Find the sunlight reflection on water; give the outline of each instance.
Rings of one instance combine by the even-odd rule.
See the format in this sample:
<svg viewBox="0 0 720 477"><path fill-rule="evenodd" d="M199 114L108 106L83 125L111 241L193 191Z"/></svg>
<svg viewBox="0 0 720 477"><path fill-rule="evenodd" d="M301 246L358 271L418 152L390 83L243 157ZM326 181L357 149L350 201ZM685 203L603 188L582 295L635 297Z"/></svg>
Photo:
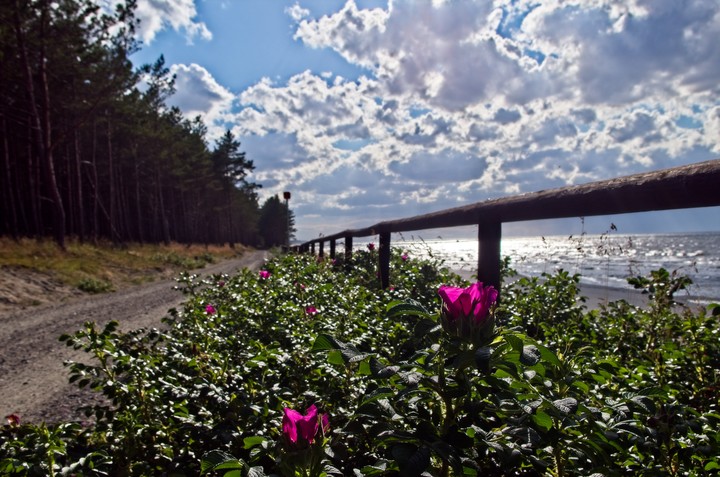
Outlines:
<svg viewBox="0 0 720 477"><path fill-rule="evenodd" d="M535 276L563 269L571 273L581 273L583 283L616 288L631 288L626 279L631 276L646 275L651 271L662 267L671 272L688 275L694 282L689 291L691 295L720 299L720 233L699 233L695 234L614 235L610 234L597 235L534 237L515 237L503 238L501 245L501 255L510 257L512 267L522 275ZM447 239L419 240L414 238L410 240L394 238L393 246L420 256L432 256L444 260L446 265L452 269L474 272L477 266L477 241L468 239ZM366 242L358 242L355 247L363 248Z"/></svg>

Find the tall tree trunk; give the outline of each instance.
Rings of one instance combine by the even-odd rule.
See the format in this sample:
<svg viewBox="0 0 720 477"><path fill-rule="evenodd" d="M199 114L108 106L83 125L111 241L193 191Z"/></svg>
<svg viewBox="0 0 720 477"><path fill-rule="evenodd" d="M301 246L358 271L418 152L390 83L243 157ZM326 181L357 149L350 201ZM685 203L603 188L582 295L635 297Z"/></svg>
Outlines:
<svg viewBox="0 0 720 477"><path fill-rule="evenodd" d="M157 190L160 225L161 226L162 240L165 245L170 245L170 240L169 225L165 208L162 190L161 176L159 166L156 170L156 178Z"/></svg>
<svg viewBox="0 0 720 477"><path fill-rule="evenodd" d="M20 18L20 6L18 0L15 0L15 31L20 55L24 70L27 94L28 94L35 140L41 161L45 185L48 190L53 206L53 231L57 245L65 251L65 213L56 180L51 145L50 101L46 67L45 42L45 27L47 11L47 1L42 1L41 6L40 41L38 75L42 105L42 115L38 110L31 69L25 42L25 36Z"/></svg>
<svg viewBox="0 0 720 477"><path fill-rule="evenodd" d="M28 117L27 158L28 191L27 195L30 206L30 223L29 234L38 237L43 233L40 217L40 186L38 162L35 156L36 152L33 146L35 143L33 136L33 122L30 116Z"/></svg>
<svg viewBox="0 0 720 477"><path fill-rule="evenodd" d="M13 179L12 171L10 163L10 154L8 136L7 122L6 117L2 114L3 148L3 169L5 177L5 185L4 192L6 195L6 202L8 209L4 215L6 222L6 229L16 241L18 237L18 227L17 212L15 204L16 183Z"/></svg>
<svg viewBox="0 0 720 477"><path fill-rule="evenodd" d="M78 236L80 241L84 243L85 237L85 213L83 199L82 163L81 158L80 143L78 130L76 128L73 133L74 139L74 154L76 186L75 195L77 218Z"/></svg>
<svg viewBox="0 0 720 477"><path fill-rule="evenodd" d="M64 202L66 205L66 232L71 236L76 234L76 217L77 210L75 202L74 187L74 183L75 175L73 170L74 164L70 159L73 154L71 151L71 144L65 143L64 152L65 187Z"/></svg>
<svg viewBox="0 0 720 477"><path fill-rule="evenodd" d="M112 239L114 242L118 242L119 238L116 232L116 193L115 189L116 185L114 170L112 147L112 133L111 129L110 116L108 111L106 111L107 141L107 156L108 162L109 184L109 229L112 235Z"/></svg>
<svg viewBox="0 0 720 477"><path fill-rule="evenodd" d="M134 164L135 186L135 208L138 239L141 243L145 241L143 226L143 212L141 202L141 198L140 175L139 170L140 170L138 154L138 147L136 143L133 147Z"/></svg>
<svg viewBox="0 0 720 477"><path fill-rule="evenodd" d="M99 223L99 201L98 182L97 159L97 125L96 120L93 120L92 134L92 138L91 142L92 146L91 157L91 183L93 191L92 225L92 240L94 245L97 245L98 241Z"/></svg>

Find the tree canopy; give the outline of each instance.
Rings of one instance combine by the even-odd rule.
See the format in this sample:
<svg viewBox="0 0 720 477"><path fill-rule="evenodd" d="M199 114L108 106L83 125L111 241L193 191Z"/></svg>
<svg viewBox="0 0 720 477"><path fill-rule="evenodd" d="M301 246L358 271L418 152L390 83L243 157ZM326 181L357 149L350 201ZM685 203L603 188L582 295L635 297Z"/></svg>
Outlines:
<svg viewBox="0 0 720 477"><path fill-rule="evenodd" d="M109 13L90 0L13 0L0 3L0 200L1 206L0 234L18 237L53 237L62 248L68 235L84 240L110 239L114 241L228 243L258 244L261 240L258 230L260 215L257 190L261 185L247 181L255 166L240 148L240 143L229 130L210 148L206 140L207 130L200 117L189 119L165 101L174 93L174 80L162 56L154 63L134 69L129 58L139 48L135 38L135 0L126 0Z"/></svg>

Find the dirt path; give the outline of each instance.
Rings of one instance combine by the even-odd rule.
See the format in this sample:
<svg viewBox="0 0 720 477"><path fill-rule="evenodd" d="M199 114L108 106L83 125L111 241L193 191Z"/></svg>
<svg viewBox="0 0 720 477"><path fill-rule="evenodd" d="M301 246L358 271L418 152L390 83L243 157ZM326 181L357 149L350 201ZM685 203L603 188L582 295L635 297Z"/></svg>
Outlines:
<svg viewBox="0 0 720 477"><path fill-rule="evenodd" d="M121 329L126 330L158 326L169 309L179 306L185 299L181 292L173 290L174 281L163 281L124 289L113 293L75 299L66 303L48 305L0 314L0 418L12 413L19 415L23 422L56 422L72 420L81 420L85 417L76 412L76 408L94 397L94 393L81 390L68 383L68 371L63 364L66 360L82 360L86 355L66 346L57 339L62 333L73 333L81 328L86 321L95 321L101 327L110 320L120 321ZM251 252L239 259L229 260L208 266L195 272L203 276L221 273L232 274L243 268L259 269L267 255L266 251Z"/></svg>

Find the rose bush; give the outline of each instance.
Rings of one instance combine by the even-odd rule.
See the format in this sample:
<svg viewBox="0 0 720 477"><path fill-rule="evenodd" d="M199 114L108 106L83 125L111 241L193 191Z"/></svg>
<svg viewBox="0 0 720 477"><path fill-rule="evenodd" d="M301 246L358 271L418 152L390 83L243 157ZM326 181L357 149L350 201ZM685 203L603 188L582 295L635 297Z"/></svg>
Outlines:
<svg viewBox="0 0 720 477"><path fill-rule="evenodd" d="M63 340L89 357L70 366L70 380L104 396L87 410L88 422L41 426L18 419L0 429L0 475L187 475L232 473L236 475L549 475L553 476L620 475L713 475L720 467L720 415L716 396L720 383L719 306L693 310L675 307L666 297L643 308L619 302L588 312L577 295L576 277L563 272L536 279L519 279L503 287L501 300L489 287L466 283L433 260L403 259L400 251L391 250L391 289L383 290L377 284L376 251L356 251L350 263L334 264L304 255L286 255L267 262L264 276L245 270L236 276L180 277L179 285L188 293L185 306L168 314L164 329L120 332L117 322L101 326L91 323ZM461 322L483 329L482 340L449 325ZM331 434L319 414L318 407L333 419ZM310 306L323 313L307 313ZM297 440L291 439L293 421Z"/></svg>

